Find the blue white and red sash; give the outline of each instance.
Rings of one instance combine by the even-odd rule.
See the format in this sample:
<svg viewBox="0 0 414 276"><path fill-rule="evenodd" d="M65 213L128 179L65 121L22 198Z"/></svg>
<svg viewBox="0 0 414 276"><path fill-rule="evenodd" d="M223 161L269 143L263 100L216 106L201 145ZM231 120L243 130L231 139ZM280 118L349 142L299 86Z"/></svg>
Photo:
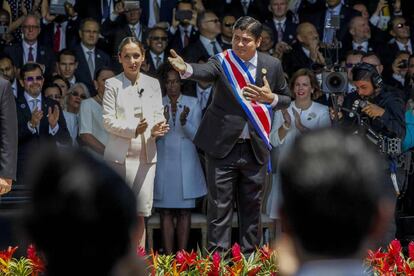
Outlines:
<svg viewBox="0 0 414 276"><path fill-rule="evenodd" d="M272 109L270 105L261 103L254 101L249 101L244 98L243 93L243 88L249 84L255 84L255 80L251 75L246 66L240 58L230 49L229 49L217 55L226 76L232 88L234 95L246 113L250 121L253 125L258 134L270 151L271 147L272 148L269 140L269 136L271 127L271 119Z"/></svg>

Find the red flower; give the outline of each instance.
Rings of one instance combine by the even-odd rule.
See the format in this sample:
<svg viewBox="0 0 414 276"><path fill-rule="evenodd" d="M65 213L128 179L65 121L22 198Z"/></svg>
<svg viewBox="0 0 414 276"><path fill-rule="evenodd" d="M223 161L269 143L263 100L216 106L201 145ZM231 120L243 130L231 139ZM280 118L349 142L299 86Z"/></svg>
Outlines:
<svg viewBox="0 0 414 276"><path fill-rule="evenodd" d="M11 260L14 253L17 249L19 247L13 247L9 246L7 250L0 251L0 259L2 259L6 262L9 262Z"/></svg>
<svg viewBox="0 0 414 276"><path fill-rule="evenodd" d="M34 245L32 244L30 244L27 249L27 257L31 262L33 266L33 271L37 276L37 273L44 272L45 268L45 265L43 261L39 256L36 251L36 249Z"/></svg>
<svg viewBox="0 0 414 276"><path fill-rule="evenodd" d="M269 260L271 256L272 251L271 250L268 246L269 245L264 245L259 251L261 255L261 260L264 261Z"/></svg>
<svg viewBox="0 0 414 276"><path fill-rule="evenodd" d="M189 253L185 251L184 250L184 255L186 262L189 266L191 266L196 263L197 253L193 251L192 251Z"/></svg>
<svg viewBox="0 0 414 276"><path fill-rule="evenodd" d="M232 254L234 263L235 262L239 262L242 258L240 247L237 243L235 243L232 248Z"/></svg>
<svg viewBox="0 0 414 276"><path fill-rule="evenodd" d="M396 239L394 239L389 245L389 253L394 257L396 257L400 255L402 247L401 246L401 242Z"/></svg>
<svg viewBox="0 0 414 276"><path fill-rule="evenodd" d="M146 257L146 252L144 248L140 246L137 248L137 255L140 257Z"/></svg>
<svg viewBox="0 0 414 276"><path fill-rule="evenodd" d="M216 251L215 253L214 251L213 257L211 270L209 271L208 276L219 276L220 268L220 264L221 258L220 254Z"/></svg>
<svg viewBox="0 0 414 276"><path fill-rule="evenodd" d="M408 246L409 259L410 258L413 262L414 260L414 242L412 241L411 241Z"/></svg>
<svg viewBox="0 0 414 276"><path fill-rule="evenodd" d="M256 267L252 269L248 272L247 276L254 276L261 270L261 266L257 266L259 267Z"/></svg>

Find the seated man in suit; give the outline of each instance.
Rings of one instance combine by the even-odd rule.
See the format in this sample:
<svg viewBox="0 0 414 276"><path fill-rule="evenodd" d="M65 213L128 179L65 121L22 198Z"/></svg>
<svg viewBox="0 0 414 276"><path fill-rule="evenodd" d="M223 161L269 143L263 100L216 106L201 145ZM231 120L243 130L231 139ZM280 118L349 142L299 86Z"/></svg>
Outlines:
<svg viewBox="0 0 414 276"><path fill-rule="evenodd" d="M26 167L25 169L26 162L35 148L42 142L52 141L54 144L65 145L69 145L71 141L67 127L59 103L51 99L43 97L41 93L44 81L43 70L39 64L35 63L27 63L20 69L20 81L25 91L16 99L16 104L18 124L18 147L17 172L17 181L12 190L9 194L11 202L17 203L21 203L27 200L27 187L24 182Z"/></svg>
<svg viewBox="0 0 414 276"><path fill-rule="evenodd" d="M345 53L350 50L356 50L361 51L365 53L370 52L376 52L377 45L371 38L371 29L369 23L367 19L361 16L357 16L352 18L349 24L349 32L352 38L351 40L347 40L343 42L343 46L341 50L342 53Z"/></svg>
<svg viewBox="0 0 414 276"><path fill-rule="evenodd" d="M22 30L23 36L22 42L8 46L5 48L4 52L8 54L12 59L17 68L21 68L25 64L29 62L35 62L41 64L45 67L45 73L47 76L50 75L54 64L54 54L50 47L45 46L47 45L42 45L38 38L41 30L40 19L36 15L32 14L28 14L25 18L21 26Z"/></svg>
<svg viewBox="0 0 414 276"><path fill-rule="evenodd" d="M365 275L363 263L368 248L376 248L392 218L393 210L391 197L384 180L382 170L383 164L373 145L359 136L343 132L337 129L325 129L307 133L298 137L290 148L284 159L280 161L282 201L279 212L285 224L286 233L293 244L294 250L299 261L299 271L294 274L298 276L311 275Z"/></svg>
<svg viewBox="0 0 414 276"><path fill-rule="evenodd" d="M285 54L282 61L285 72L290 76L300 68L306 68L315 70L316 67L321 68L326 64L324 54L323 56L322 51L320 48L320 44L319 35L314 25L310 23L306 22L299 25L297 29L297 42L292 46L292 50Z"/></svg>
<svg viewBox="0 0 414 276"><path fill-rule="evenodd" d="M17 98L18 93L21 92L21 88L20 84L17 80L17 74L18 72L16 67L15 66L11 57L6 54L0 54L0 75L4 78L10 82L11 86L12 92L15 98Z"/></svg>
<svg viewBox="0 0 414 276"><path fill-rule="evenodd" d="M96 20L92 18L86 18L81 22L80 27L79 34L81 41L74 49L78 63L78 66L75 72L75 75L77 82L81 82L85 84L88 88L92 96L96 95L96 92L93 83L94 76L96 71L100 68L104 66L110 66L110 57L103 51L97 48L96 45L97 44L100 32L100 26Z"/></svg>
<svg viewBox="0 0 414 276"><path fill-rule="evenodd" d="M222 51L222 49L217 39L217 38L221 31L220 22L218 17L214 13L210 11L205 12L201 13L197 16L197 26L199 30L200 34L199 39L193 43L184 50L184 56L186 61L191 62L197 62L201 57L206 56L212 56Z"/></svg>
<svg viewBox="0 0 414 276"><path fill-rule="evenodd" d="M233 15L229 14L223 16L221 22L221 33L219 37L219 41L221 46L223 50L232 48L231 47L231 43L233 31L233 27L236 20L236 19Z"/></svg>
<svg viewBox="0 0 414 276"><path fill-rule="evenodd" d="M272 13L272 19L265 22L265 25L269 26L272 30L275 38L275 44L276 42L275 50L279 59L282 59L283 54L291 50L291 44L297 39L295 38L297 25L294 21L293 14L290 12L288 12L288 0L270 0L269 5L269 9Z"/></svg>
<svg viewBox="0 0 414 276"><path fill-rule="evenodd" d="M162 28L158 27L153 27L149 32L147 40L147 44L149 47L146 53L146 58L149 65L149 71L146 72L152 76L156 77L158 70L162 64L166 61L167 57L165 53L168 43L168 35L166 31Z"/></svg>
<svg viewBox="0 0 414 276"><path fill-rule="evenodd" d="M177 2L175 12L173 15L172 22L171 26L169 30L170 36L170 43L169 48L176 50L180 54L182 53L184 48L188 46L190 43L195 42L198 38L199 33L198 33L196 25L197 12L194 6L193 1L189 0L182 0ZM186 18L178 16L179 14L185 12L191 12L192 16L191 19Z"/></svg>
<svg viewBox="0 0 414 276"><path fill-rule="evenodd" d="M64 78L69 82L71 86L75 84L77 81L75 76L75 72L78 67L78 63L75 52L69 49L62 49L58 54L56 65L56 70L58 74Z"/></svg>

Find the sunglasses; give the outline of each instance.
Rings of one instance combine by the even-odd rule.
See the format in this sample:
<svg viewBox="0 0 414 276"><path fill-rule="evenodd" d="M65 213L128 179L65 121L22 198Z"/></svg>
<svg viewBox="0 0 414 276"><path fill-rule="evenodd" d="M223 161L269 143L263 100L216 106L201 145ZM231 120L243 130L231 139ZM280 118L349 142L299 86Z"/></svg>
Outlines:
<svg viewBox="0 0 414 276"><path fill-rule="evenodd" d="M41 81L45 80L44 79L44 77L42 76L34 76L36 77L29 76L31 77L27 77L24 79L28 82Z"/></svg>
<svg viewBox="0 0 414 276"><path fill-rule="evenodd" d="M77 92L78 91L74 91L70 93L72 94L71 95L75 97L80 97L82 99L86 99L87 97L85 94Z"/></svg>
<svg viewBox="0 0 414 276"><path fill-rule="evenodd" d="M219 23L220 22L219 19L213 19L205 21L207 23L211 22L215 23Z"/></svg>
<svg viewBox="0 0 414 276"><path fill-rule="evenodd" d="M347 69L353 69L351 68L355 67L356 64L348 63L346 63L345 66Z"/></svg>
<svg viewBox="0 0 414 276"><path fill-rule="evenodd" d="M155 37L150 37L150 40L157 41L161 40L162 41L164 42L168 41L168 37L167 37L153 36Z"/></svg>
<svg viewBox="0 0 414 276"><path fill-rule="evenodd" d="M45 97L48 98L56 100L60 100L62 97L63 96L57 94L55 95L49 95Z"/></svg>
<svg viewBox="0 0 414 276"><path fill-rule="evenodd" d="M226 27L233 27L234 25L234 23L224 23L223 25Z"/></svg>
<svg viewBox="0 0 414 276"><path fill-rule="evenodd" d="M409 25L405 23L400 23L396 25L396 28L400 29L404 27L409 27Z"/></svg>

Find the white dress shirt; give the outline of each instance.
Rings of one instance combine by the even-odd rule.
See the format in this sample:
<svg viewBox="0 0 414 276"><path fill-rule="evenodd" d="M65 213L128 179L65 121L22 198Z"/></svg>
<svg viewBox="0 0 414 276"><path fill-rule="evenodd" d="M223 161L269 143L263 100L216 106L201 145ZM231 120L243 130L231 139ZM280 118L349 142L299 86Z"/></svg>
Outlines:
<svg viewBox="0 0 414 276"><path fill-rule="evenodd" d="M210 85L206 88L201 88L197 82L196 88L196 92L198 101L202 111L203 110L207 107L208 100L210 96L212 88L212 85Z"/></svg>
<svg viewBox="0 0 414 276"><path fill-rule="evenodd" d="M26 41L23 40L22 42L23 48L23 61L25 65L28 62L29 52L30 51L29 48L32 47L32 53L34 60L35 63L37 59L37 47L38 45L37 40L33 45L29 45Z"/></svg>
<svg viewBox="0 0 414 276"><path fill-rule="evenodd" d="M37 105L37 110L42 110L42 98L40 94L35 98L33 98L30 94L25 91L24 94L24 96L31 112L33 113L34 109L35 109L32 105L32 101L34 100L38 100ZM57 123L53 130L49 124L49 134L53 135L53 136L58 132L59 128L59 124ZM34 134L39 131L37 130L39 129L31 127L30 121L28 121L27 125L29 130ZM47 114L43 114L43 116L47 116Z"/></svg>
<svg viewBox="0 0 414 276"><path fill-rule="evenodd" d="M404 44L400 42L397 39L396 42L398 46L399 50L403 51L407 51L406 46L409 46L407 47L410 54L411 54L413 53L412 49L412 45L410 39L407 44Z"/></svg>
<svg viewBox="0 0 414 276"><path fill-rule="evenodd" d="M134 25L130 25L130 24L128 25L132 33L132 30L134 30L135 34L132 34L140 41L142 41L142 27L140 23L138 21L138 23Z"/></svg>
<svg viewBox="0 0 414 276"><path fill-rule="evenodd" d="M157 23L156 20L154 11L153 6L154 8L154 1L157 1L159 9L161 9L161 0L149 0L149 12L148 27L151 28Z"/></svg>
<svg viewBox="0 0 414 276"><path fill-rule="evenodd" d="M66 48L66 30L68 22L69 21L65 21L61 23L60 24L60 42L59 47L60 45L59 51ZM57 30L57 23L54 23L54 35Z"/></svg>
<svg viewBox="0 0 414 276"><path fill-rule="evenodd" d="M164 52L162 52L162 53L158 55L154 53L150 50L149 52L153 62L154 66L155 67L156 67L157 59L157 57L160 57L160 62L159 66L163 63L164 59ZM156 69L158 69L157 67Z"/></svg>
<svg viewBox="0 0 414 276"><path fill-rule="evenodd" d="M204 36L200 35L199 38L204 47L207 51L210 56L213 56L214 54L214 52L212 42L214 41L217 48L218 52L222 52L222 49L220 45L217 40L211 40L208 38Z"/></svg>

